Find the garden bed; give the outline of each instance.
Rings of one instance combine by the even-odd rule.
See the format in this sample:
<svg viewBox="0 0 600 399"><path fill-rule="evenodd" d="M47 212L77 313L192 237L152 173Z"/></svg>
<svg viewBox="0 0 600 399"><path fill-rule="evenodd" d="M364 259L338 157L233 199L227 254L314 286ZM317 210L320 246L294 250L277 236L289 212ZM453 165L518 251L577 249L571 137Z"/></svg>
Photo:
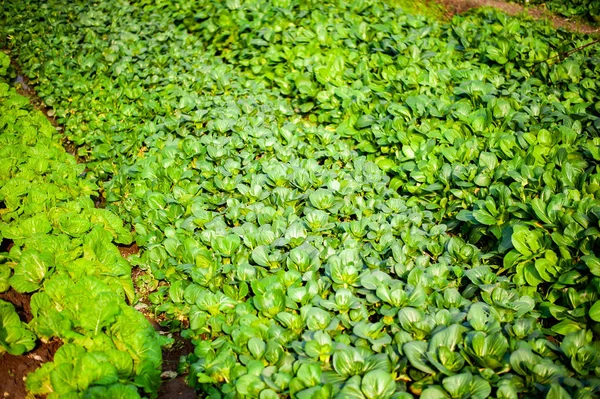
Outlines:
<svg viewBox="0 0 600 399"><path fill-rule="evenodd" d="M0 295L13 305L2 305L0 337L6 364L0 374L14 377L11 396L23 395L23 374L44 363L26 379L30 394L63 397L227 397L481 398L594 397L599 376L600 266L598 247L600 208L600 99L597 88L600 55L590 38L526 18L513 18L492 9L474 10L446 21L414 13L414 4L371 0L351 2L196 0L189 3L111 0L92 4L53 0L34 7L13 0L3 4L0 40L21 67L19 85L53 121L53 126L28 101L4 85L0 87L2 109L0 179ZM3 76L16 77L2 58ZM7 325L21 336L1 335Z"/></svg>

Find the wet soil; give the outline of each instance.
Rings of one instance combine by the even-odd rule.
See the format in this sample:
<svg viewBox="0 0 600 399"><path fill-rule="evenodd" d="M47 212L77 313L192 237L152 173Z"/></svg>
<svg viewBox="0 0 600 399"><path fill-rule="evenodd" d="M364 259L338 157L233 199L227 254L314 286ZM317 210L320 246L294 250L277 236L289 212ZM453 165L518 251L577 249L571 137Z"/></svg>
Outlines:
<svg viewBox="0 0 600 399"><path fill-rule="evenodd" d="M520 4L510 3L500 0L437 0L437 2L445 7L450 17L456 14L460 14L474 8L485 7L492 7L500 10L510 15L525 14L537 20L549 20L555 28L562 28L570 31L587 34L596 34L600 33L600 27L587 24L584 22L571 20L554 14L542 6L530 6L526 7Z"/></svg>
<svg viewBox="0 0 600 399"><path fill-rule="evenodd" d="M162 315L156 315L151 312L151 304L148 300L147 293L141 282L146 271L136 266L132 268L132 277L139 302L143 307L138 309L158 332L162 334L167 334L174 339L174 343L168 347L163 347L162 352L163 361L162 368L162 383L158 392L158 399L169 399L173 398L186 399L196 398L197 396L194 389L188 386L185 381L187 375L186 371L179 374L178 369L181 357L190 354L194 352L194 346L191 341L181 337L179 332L169 332L169 328L160 325L168 320ZM126 259L129 255L137 253L139 249L135 243L128 247L120 246L119 249Z"/></svg>
<svg viewBox="0 0 600 399"><path fill-rule="evenodd" d="M194 352L194 346L191 341L181 337L178 332L169 333L175 342L168 347L164 347L162 351L163 360L161 377L164 378L158 392L158 399L169 399L173 398L186 399L195 399L197 396L194 389L188 386L185 381L187 373L178 374L178 367L181 357ZM166 334L166 331L152 315L145 314L146 318L153 326L158 331Z"/></svg>
<svg viewBox="0 0 600 399"><path fill-rule="evenodd" d="M11 239L3 238L1 242L0 240L0 253L3 252L7 253L10 252L11 249L14 244L13 240Z"/></svg>

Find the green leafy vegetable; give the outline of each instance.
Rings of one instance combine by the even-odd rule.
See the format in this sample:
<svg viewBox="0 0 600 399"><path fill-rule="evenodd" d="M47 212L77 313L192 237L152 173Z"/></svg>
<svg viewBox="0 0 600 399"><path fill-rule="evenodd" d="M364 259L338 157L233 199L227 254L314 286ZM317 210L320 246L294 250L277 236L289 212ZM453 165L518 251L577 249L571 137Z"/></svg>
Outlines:
<svg viewBox="0 0 600 399"><path fill-rule="evenodd" d="M79 349L73 361L60 358L36 372L29 389L35 393L98 395L129 394L133 385L149 396L157 389L160 360L159 338L124 301L134 301L130 264L119 257L114 244L133 239L120 220L132 225L141 252L135 260L153 290L148 299L165 324L193 342L195 350L184 358L188 382L202 397L388 398L591 397L597 394L599 265L596 257L600 224L598 49L590 46L551 66L543 61L558 55L565 44L582 45L585 38L489 10L473 12L444 23L408 13L402 7L379 0L323 1L276 0L108 1L93 4L54 0L37 8L14 2L3 5L7 21L0 30L38 90L84 158L89 178L32 187L35 173L55 170L42 157L3 155L0 167L12 177L0 187L0 200L6 204L0 234L15 243L3 260L12 279L32 291L33 328L40 337L58 336ZM88 198L101 190L107 198L107 210L95 210ZM46 262L27 262L31 250L52 254ZM15 154L45 153L22 145ZM84 357L89 375L77 368Z"/></svg>

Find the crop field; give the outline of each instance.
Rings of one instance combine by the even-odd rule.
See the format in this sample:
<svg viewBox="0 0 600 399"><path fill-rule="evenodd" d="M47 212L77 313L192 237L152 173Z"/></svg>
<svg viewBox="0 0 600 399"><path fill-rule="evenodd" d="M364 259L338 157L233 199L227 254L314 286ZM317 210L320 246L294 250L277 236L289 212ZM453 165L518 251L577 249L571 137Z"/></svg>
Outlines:
<svg viewBox="0 0 600 399"><path fill-rule="evenodd" d="M553 28L550 24L485 8L448 18L439 6L402 0L58 0L36 1L6 0L0 4L0 230L0 394L7 398L83 399L186 398L517 399L591 399L600 396L600 46L594 37ZM593 20L600 14L596 1L550 1L548 6ZM37 362L21 375L7 365L33 360ZM179 393L166 389L177 381Z"/></svg>

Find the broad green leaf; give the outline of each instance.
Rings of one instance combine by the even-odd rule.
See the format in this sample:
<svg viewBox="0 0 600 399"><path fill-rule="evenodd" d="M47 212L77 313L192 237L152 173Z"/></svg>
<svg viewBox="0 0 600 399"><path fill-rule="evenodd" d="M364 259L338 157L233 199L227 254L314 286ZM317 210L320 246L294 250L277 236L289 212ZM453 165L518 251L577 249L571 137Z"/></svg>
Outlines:
<svg viewBox="0 0 600 399"><path fill-rule="evenodd" d="M361 389L364 395L369 399L378 399L391 398L396 390L396 385L394 380L388 372L381 370L372 370L363 376L361 384Z"/></svg>

